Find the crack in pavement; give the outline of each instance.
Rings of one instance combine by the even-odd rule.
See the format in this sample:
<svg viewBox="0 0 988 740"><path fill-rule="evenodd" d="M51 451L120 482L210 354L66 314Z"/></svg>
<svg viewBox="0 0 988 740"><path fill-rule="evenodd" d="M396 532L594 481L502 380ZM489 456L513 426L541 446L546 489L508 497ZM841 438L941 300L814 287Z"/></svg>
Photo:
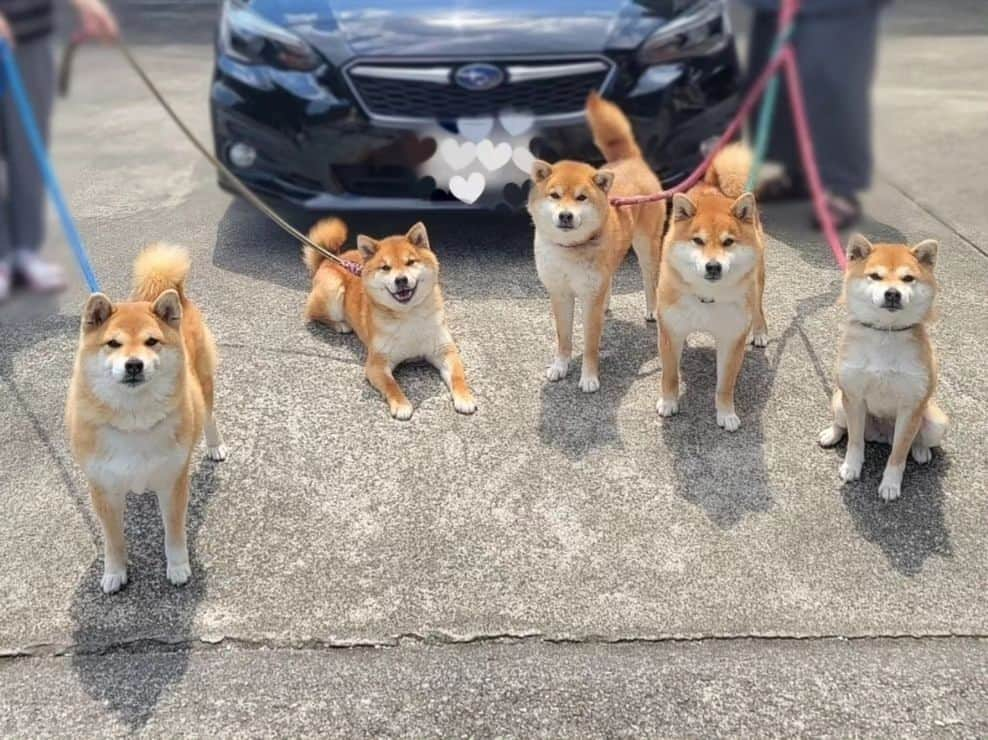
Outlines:
<svg viewBox="0 0 988 740"><path fill-rule="evenodd" d="M320 639L290 640L245 638L227 635L169 640L165 638L138 638L93 646L46 643L11 649L0 648L0 665L18 660L86 656L134 655L185 652L204 652L231 647L246 650L320 651L399 648L409 645L422 645L434 647L451 647L491 643L506 644L595 645L602 646L636 644L640 645L689 644L712 642L839 642L955 640L977 641L988 640L988 633L931 632L863 633L845 634L752 633L734 634L674 634L647 636L565 635L551 635L535 632L509 632L461 635L441 631L400 633L389 638L373 639Z"/></svg>

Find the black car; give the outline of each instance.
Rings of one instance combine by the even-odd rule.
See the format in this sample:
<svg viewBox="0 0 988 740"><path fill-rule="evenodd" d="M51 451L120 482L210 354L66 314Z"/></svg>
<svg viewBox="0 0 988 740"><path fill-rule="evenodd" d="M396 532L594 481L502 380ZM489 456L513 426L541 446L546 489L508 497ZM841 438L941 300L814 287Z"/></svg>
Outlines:
<svg viewBox="0 0 988 740"><path fill-rule="evenodd" d="M690 172L700 160L703 144L723 130L737 108L740 76L736 50L723 0L225 0L218 33L211 105L216 154L258 193L311 210L439 209L523 204L529 151L541 159L573 158L600 163L585 123L582 106L593 89L619 104L631 118L648 161L669 185Z"/></svg>

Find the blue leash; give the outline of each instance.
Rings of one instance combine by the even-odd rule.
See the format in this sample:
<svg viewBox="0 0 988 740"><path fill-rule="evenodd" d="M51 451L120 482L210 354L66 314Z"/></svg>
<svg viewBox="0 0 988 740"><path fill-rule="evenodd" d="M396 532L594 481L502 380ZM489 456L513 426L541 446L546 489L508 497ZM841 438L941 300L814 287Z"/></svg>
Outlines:
<svg viewBox="0 0 988 740"><path fill-rule="evenodd" d="M11 47L0 39L0 63L3 73L0 77L0 97L8 86L22 125L27 136L34 156L48 191L54 203L67 239L91 292L100 292L100 287L87 254L83 241L77 229L65 200L38 128Z"/></svg>

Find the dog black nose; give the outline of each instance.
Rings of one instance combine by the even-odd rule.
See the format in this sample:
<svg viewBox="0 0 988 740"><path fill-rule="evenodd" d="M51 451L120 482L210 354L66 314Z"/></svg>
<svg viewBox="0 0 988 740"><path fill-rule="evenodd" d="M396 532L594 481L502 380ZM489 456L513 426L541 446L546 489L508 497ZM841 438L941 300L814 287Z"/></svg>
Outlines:
<svg viewBox="0 0 988 740"><path fill-rule="evenodd" d="M711 261L705 264L706 277L709 279L719 279L722 275L723 268L721 263L716 261Z"/></svg>
<svg viewBox="0 0 988 740"><path fill-rule="evenodd" d="M573 224L574 216L572 212L566 211L561 211L558 215L558 221L560 225L565 226L572 226Z"/></svg>
<svg viewBox="0 0 988 740"><path fill-rule="evenodd" d="M406 276L400 276L396 277L394 283L396 288L403 289L408 287L409 281Z"/></svg>
<svg viewBox="0 0 988 740"><path fill-rule="evenodd" d="M900 305L901 303L902 296L899 290L895 288L890 288L885 291L884 298L887 305Z"/></svg>
<svg viewBox="0 0 988 740"><path fill-rule="evenodd" d="M128 359L125 364L125 371L128 376L138 376L143 372L144 364L142 360L138 359Z"/></svg>

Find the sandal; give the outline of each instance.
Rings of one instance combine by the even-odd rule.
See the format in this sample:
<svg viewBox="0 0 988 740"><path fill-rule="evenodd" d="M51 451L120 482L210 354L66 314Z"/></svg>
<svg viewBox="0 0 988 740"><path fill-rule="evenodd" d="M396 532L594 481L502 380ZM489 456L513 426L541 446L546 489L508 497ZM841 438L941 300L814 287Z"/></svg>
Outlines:
<svg viewBox="0 0 988 740"><path fill-rule="evenodd" d="M853 196L843 196L827 192L825 196L825 202L834 226L838 230L844 230L856 224L862 218L862 210L859 201ZM812 224L818 231L822 228L815 212L812 217Z"/></svg>
<svg viewBox="0 0 988 740"><path fill-rule="evenodd" d="M766 180L757 187L756 200L760 203L774 202L801 201L809 199L810 194L802 180L796 181L785 172Z"/></svg>

